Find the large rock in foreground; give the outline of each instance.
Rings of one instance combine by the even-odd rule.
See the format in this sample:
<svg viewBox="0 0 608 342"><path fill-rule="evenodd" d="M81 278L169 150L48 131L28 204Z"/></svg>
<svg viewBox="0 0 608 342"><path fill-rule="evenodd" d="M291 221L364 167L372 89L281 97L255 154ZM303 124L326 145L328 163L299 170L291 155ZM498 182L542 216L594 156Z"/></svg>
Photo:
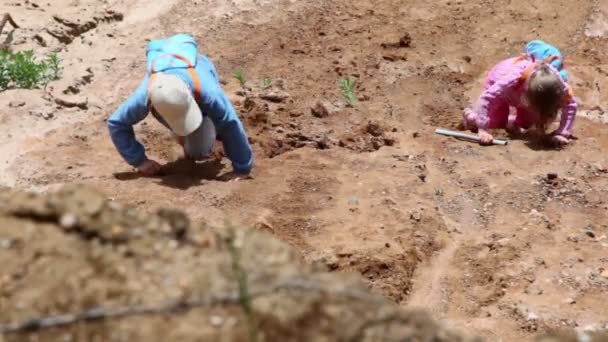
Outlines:
<svg viewBox="0 0 608 342"><path fill-rule="evenodd" d="M296 251L271 236L254 231L225 228L218 230L193 224L180 212L164 209L153 215L144 214L108 201L101 195L87 188L72 186L47 196L0 189L0 261L2 268L0 283L0 322L6 341L297 341L472 341L435 323L423 312L404 310L371 293L355 275L328 274L323 267L304 263Z"/></svg>

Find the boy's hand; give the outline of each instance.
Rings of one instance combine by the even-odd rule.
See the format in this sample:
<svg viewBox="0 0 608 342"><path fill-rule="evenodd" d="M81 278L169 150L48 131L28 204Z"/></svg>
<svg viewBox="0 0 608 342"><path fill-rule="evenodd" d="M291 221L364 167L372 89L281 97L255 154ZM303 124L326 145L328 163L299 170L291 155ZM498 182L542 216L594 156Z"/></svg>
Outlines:
<svg viewBox="0 0 608 342"><path fill-rule="evenodd" d="M137 168L139 172L146 176L152 176L158 174L161 170L161 165L157 162L153 160L147 159L139 166Z"/></svg>
<svg viewBox="0 0 608 342"><path fill-rule="evenodd" d="M563 146L569 144L570 140L567 138L561 135L557 134L551 136L550 141L553 144L559 146Z"/></svg>
<svg viewBox="0 0 608 342"><path fill-rule="evenodd" d="M223 181L228 182L236 182L242 180L254 179L253 178L250 174L247 174L241 173L234 171L228 173L223 175L220 179Z"/></svg>
<svg viewBox="0 0 608 342"><path fill-rule="evenodd" d="M486 131L480 129L478 133L480 145L492 145L492 143L494 139L492 135Z"/></svg>

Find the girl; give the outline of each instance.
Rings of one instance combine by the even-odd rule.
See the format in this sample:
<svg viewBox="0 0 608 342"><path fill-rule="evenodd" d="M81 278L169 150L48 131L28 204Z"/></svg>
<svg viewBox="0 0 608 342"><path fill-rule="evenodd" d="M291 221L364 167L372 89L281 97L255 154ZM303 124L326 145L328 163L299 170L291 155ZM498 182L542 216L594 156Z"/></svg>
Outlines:
<svg viewBox="0 0 608 342"><path fill-rule="evenodd" d="M561 77L559 71L545 61L535 61L527 55L508 59L499 63L489 72L484 85L484 89L475 106L465 109L463 124L465 128L474 131L478 131L481 145L487 145L492 143L493 137L488 131L492 129L504 128L513 133L522 133L526 130L534 127L542 134L546 134L546 130L556 118L558 110L562 110L561 121L558 129L550 134L550 139L552 143L560 145L568 144L572 135L572 128L577 109L577 104L566 81ZM511 106L515 108L515 117L512 121L509 115Z"/></svg>

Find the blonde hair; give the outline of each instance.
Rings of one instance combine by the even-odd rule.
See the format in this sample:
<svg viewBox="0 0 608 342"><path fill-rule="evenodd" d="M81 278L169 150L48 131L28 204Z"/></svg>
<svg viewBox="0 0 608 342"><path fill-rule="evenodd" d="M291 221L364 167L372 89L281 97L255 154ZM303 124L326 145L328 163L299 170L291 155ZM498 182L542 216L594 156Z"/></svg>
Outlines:
<svg viewBox="0 0 608 342"><path fill-rule="evenodd" d="M559 75L552 72L547 64L542 64L537 71L532 74L529 79L525 95L527 102L535 112L539 115L537 127L542 133L546 133L547 125L555 119L565 93L563 85Z"/></svg>

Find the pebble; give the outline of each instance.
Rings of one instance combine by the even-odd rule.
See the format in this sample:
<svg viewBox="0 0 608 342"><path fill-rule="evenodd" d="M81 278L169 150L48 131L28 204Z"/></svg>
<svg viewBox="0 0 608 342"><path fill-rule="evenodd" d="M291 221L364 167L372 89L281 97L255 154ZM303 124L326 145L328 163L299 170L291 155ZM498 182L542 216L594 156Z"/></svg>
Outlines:
<svg viewBox="0 0 608 342"><path fill-rule="evenodd" d="M224 320L222 317L218 316L213 316L210 318L210 322L212 326L217 327L221 326L224 322Z"/></svg>
<svg viewBox="0 0 608 342"><path fill-rule="evenodd" d="M535 321L539 319L540 317L536 314L532 312L529 312L526 317L527 321Z"/></svg>
<svg viewBox="0 0 608 342"><path fill-rule="evenodd" d="M290 96L288 93L280 91L274 91L276 92L272 92L265 94L261 94L260 97L261 99L276 103L282 103L286 101Z"/></svg>
<svg viewBox="0 0 608 342"><path fill-rule="evenodd" d="M10 102L9 103L9 107L12 108L16 108L21 107L25 105L25 102L23 101L12 101Z"/></svg>
<svg viewBox="0 0 608 342"><path fill-rule="evenodd" d="M74 228L77 224L77 217L73 214L69 214L69 213L61 216L60 221L60 226L65 229L70 229Z"/></svg>
<svg viewBox="0 0 608 342"><path fill-rule="evenodd" d="M588 228L585 232L586 235L592 238L595 238L595 234L593 230L589 229Z"/></svg>
<svg viewBox="0 0 608 342"><path fill-rule="evenodd" d="M556 173L548 173L547 175L547 179L552 180L556 179L558 178L558 174Z"/></svg>
<svg viewBox="0 0 608 342"><path fill-rule="evenodd" d="M544 291L540 288L536 286L532 285L531 285L526 288L525 293L531 295L542 295Z"/></svg>
<svg viewBox="0 0 608 342"><path fill-rule="evenodd" d="M60 106L70 108L77 107L84 110L88 109L88 98L81 95L62 95L55 97L55 103Z"/></svg>
<svg viewBox="0 0 608 342"><path fill-rule="evenodd" d="M356 206L359 205L359 199L356 197L351 197L350 199L349 197L348 204L352 206Z"/></svg>
<svg viewBox="0 0 608 342"><path fill-rule="evenodd" d="M313 116L320 118L324 118L329 116L330 111L329 106L329 104L325 102L319 101L311 108L311 112Z"/></svg>
<svg viewBox="0 0 608 342"><path fill-rule="evenodd" d="M418 212L413 212L410 214L410 218L418 222L421 221L421 214Z"/></svg>
<svg viewBox="0 0 608 342"><path fill-rule="evenodd" d="M571 305L576 304L576 300L572 298L567 298L565 301L566 304L570 304Z"/></svg>
<svg viewBox="0 0 608 342"><path fill-rule="evenodd" d="M13 244L13 240L9 239L1 239L0 242L0 249L7 249L11 248Z"/></svg>

